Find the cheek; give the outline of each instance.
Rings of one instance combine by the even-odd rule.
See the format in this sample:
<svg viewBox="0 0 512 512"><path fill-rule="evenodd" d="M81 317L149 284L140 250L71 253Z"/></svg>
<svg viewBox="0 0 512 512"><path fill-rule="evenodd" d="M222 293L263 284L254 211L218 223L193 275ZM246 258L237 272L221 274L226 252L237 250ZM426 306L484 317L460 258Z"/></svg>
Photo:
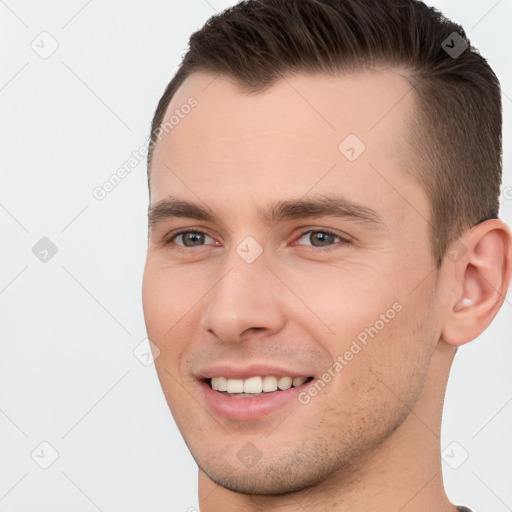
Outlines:
<svg viewBox="0 0 512 512"><path fill-rule="evenodd" d="M168 367L172 367L172 360L169 359L169 355L179 349L177 345L178 338L174 335L180 326L179 319L185 316L185 306L186 300L183 294L183 290L176 290L166 272L149 260L145 267L142 290L142 295L144 316L148 338L160 349L160 354L155 364L161 378L159 366L164 365ZM171 345L174 350L170 350Z"/></svg>
<svg viewBox="0 0 512 512"><path fill-rule="evenodd" d="M338 365L334 370L340 370L332 380L320 402L335 409L335 416L341 421L352 422L355 429L361 429L360 433L362 437L389 431L403 421L416 402L422 391L428 372L431 342L435 338L429 320L417 315L410 304L405 304L402 310L381 329L370 329L362 331L366 334L364 344L355 336L340 337L336 346L331 346L331 354Z"/></svg>
<svg viewBox="0 0 512 512"><path fill-rule="evenodd" d="M190 283L197 282L190 276L183 277L183 271L173 268L161 261L161 258L148 256L144 272L142 294L144 315L147 329L160 339L170 338L174 329L178 328L189 312L199 301L203 293L199 286L191 286Z"/></svg>
<svg viewBox="0 0 512 512"><path fill-rule="evenodd" d="M377 332L375 329L365 329L365 333L375 333L374 337L369 336L365 350L367 358L364 367L361 371L361 375L365 373L368 380L382 389L390 402L394 402L412 405L421 391L428 374L431 359L439 338L435 315L432 311L432 298L428 292L421 293L416 297L402 297L400 304L394 317ZM376 322L373 327L380 328L382 324Z"/></svg>
<svg viewBox="0 0 512 512"><path fill-rule="evenodd" d="M302 317L302 326L307 329L313 326L322 332L326 332L327 338L331 338L338 354L344 347L347 342L361 334L360 338L365 339L365 329L371 329L376 324L378 332L382 331L397 314L396 308L400 306L398 280L381 268L376 269L364 264L345 262L343 268L330 265L288 276L290 287L303 302L295 308L298 313L298 307L307 310L305 315L296 315L295 321ZM290 301L297 303L296 297L290 297Z"/></svg>
<svg viewBox="0 0 512 512"><path fill-rule="evenodd" d="M312 330L310 318L303 317L301 325L320 341L328 351L334 363L338 362L330 372L342 376L331 389L346 392L352 405L362 404L369 397L376 396L387 387L398 395L404 397L416 393L426 375L430 359L439 338L435 314L435 290L433 280L427 280L412 293L396 273L374 273L369 269L359 269L356 278L354 273L331 272L329 279L318 280L318 275L300 290L311 309L317 313L322 322L315 322L315 326L323 324L326 334L322 335ZM320 281L325 286L317 286Z"/></svg>
<svg viewBox="0 0 512 512"><path fill-rule="evenodd" d="M143 282L142 293L144 316L148 338L157 346L160 352L154 363L163 392L173 416L175 415L175 411L186 409L183 405L187 398L183 393L179 365L186 347L179 341L187 338L178 334L184 322L184 303L183 290L176 290L168 276L169 272L161 269L151 261L146 264ZM180 418L175 418L176 422Z"/></svg>
<svg viewBox="0 0 512 512"><path fill-rule="evenodd" d="M194 275L179 268L173 267L157 256L148 256L143 278L142 295L144 315L148 337L160 350L159 358L154 363L164 388L166 383L172 392L174 380L171 376L166 374L166 370L179 381L185 377L186 354L192 340L196 339L195 332L199 323L199 317L201 309L209 284L202 275Z"/></svg>
<svg viewBox="0 0 512 512"><path fill-rule="evenodd" d="M150 265L149 256L144 272L142 291L142 296L144 316L149 338L151 339L161 331L167 323L167 312L173 310L169 307L173 304L168 304L169 298L164 294L166 285L165 281L159 278L159 272L151 265Z"/></svg>

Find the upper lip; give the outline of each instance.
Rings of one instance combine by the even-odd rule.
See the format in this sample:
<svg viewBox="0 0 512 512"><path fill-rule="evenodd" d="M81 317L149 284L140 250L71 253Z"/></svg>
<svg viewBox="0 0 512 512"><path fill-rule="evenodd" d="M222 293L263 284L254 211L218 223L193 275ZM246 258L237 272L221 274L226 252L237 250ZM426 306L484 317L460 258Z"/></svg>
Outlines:
<svg viewBox="0 0 512 512"><path fill-rule="evenodd" d="M232 379L246 379L255 376L274 376L307 377L311 377L312 373L302 371L283 366L278 366L274 364L256 363L244 365L237 363L224 362L202 368L196 373L196 377L201 380L208 379L214 377L224 377Z"/></svg>

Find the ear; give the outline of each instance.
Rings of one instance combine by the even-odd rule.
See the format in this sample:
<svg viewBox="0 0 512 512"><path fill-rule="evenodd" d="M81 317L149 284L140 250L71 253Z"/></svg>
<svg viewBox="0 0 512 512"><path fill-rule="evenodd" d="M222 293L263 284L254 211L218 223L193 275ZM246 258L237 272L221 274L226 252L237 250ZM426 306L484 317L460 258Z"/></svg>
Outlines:
<svg viewBox="0 0 512 512"><path fill-rule="evenodd" d="M460 346L476 338L489 326L505 300L512 274L512 239L510 230L505 223L498 219L492 219L479 224L463 235L447 252L443 265L453 265L453 276L457 282L456 291L448 304L449 308L442 331L442 339L452 346Z"/></svg>

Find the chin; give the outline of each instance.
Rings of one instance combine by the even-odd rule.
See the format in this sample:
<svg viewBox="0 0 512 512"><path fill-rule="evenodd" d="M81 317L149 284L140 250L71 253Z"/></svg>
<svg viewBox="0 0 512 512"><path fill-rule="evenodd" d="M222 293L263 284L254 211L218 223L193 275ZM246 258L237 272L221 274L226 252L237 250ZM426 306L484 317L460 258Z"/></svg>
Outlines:
<svg viewBox="0 0 512 512"><path fill-rule="evenodd" d="M307 479L307 475L298 478L294 475L289 474L284 477L276 478L275 474L271 474L263 469L261 469L256 472L250 469L244 474L235 475L232 473L228 475L217 473L210 473L201 468L213 482L222 487L236 493L255 496L276 496L285 495L298 492L318 484L318 479L311 480Z"/></svg>
<svg viewBox="0 0 512 512"><path fill-rule="evenodd" d="M231 461L227 453L223 455L199 457L193 456L198 466L205 475L216 484L235 493L258 496L275 496L291 494L313 487L328 479L344 465L340 458L319 457L318 453L324 453L324 450L313 449L312 453L306 453L300 450L296 450L288 454L276 454L267 458L265 456L252 467L245 467L234 454Z"/></svg>

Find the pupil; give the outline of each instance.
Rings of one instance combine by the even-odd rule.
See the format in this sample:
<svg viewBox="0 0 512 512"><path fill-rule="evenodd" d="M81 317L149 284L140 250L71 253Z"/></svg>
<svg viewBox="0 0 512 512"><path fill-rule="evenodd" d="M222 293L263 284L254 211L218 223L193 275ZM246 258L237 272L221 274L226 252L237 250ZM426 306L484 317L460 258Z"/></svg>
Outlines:
<svg viewBox="0 0 512 512"><path fill-rule="evenodd" d="M329 245L334 242L333 237L334 239L334 235L328 233L318 232L311 235L320 243L316 245L318 245L322 246Z"/></svg>
<svg viewBox="0 0 512 512"><path fill-rule="evenodd" d="M204 242L204 235L200 233L196 233L192 232L190 233L186 233L184 237L184 245L189 246L202 245L200 244Z"/></svg>

